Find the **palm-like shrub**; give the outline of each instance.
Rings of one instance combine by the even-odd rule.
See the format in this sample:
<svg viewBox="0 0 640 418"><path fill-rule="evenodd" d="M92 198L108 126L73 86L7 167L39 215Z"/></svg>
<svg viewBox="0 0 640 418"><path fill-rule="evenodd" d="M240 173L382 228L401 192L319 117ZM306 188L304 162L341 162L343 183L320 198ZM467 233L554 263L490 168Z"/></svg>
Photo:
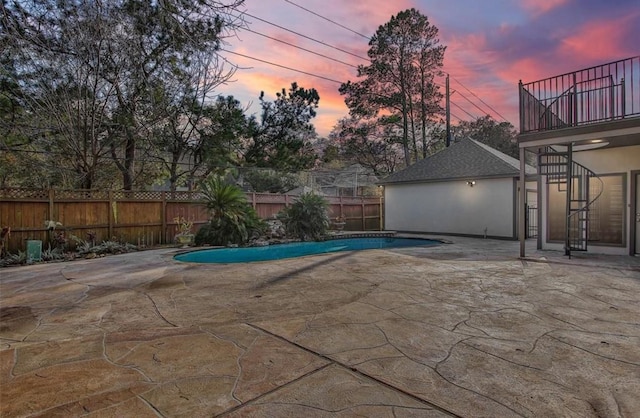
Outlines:
<svg viewBox="0 0 640 418"><path fill-rule="evenodd" d="M209 224L202 226L196 235L195 240L196 245L207 244L215 245L244 244L255 233L259 233L264 227L264 223L258 216L254 209L248 204L244 192L236 186L225 182L219 176L210 176L201 183L200 188L211 216Z"/></svg>
<svg viewBox="0 0 640 418"><path fill-rule="evenodd" d="M326 233L329 227L330 222L328 212L328 205L325 199L318 195L311 193L302 194L291 206L282 210L279 217L283 224L288 235L297 237L302 240L312 239L317 240L321 239Z"/></svg>

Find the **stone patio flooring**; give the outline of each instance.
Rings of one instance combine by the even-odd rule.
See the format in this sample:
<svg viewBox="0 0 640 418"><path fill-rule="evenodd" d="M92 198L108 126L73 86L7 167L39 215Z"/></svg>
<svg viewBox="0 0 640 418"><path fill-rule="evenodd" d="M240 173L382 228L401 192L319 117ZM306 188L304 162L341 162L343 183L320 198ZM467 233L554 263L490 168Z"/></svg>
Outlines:
<svg viewBox="0 0 640 418"><path fill-rule="evenodd" d="M640 415L640 257L578 256L569 260L558 253L529 250L530 258L518 260L518 243L466 238L446 238L454 242L437 247L348 252L253 264L207 265L184 264L173 261L173 248L89 260L0 269L0 416L184 417L331 417L335 416L414 417L462 416L467 417L631 417Z"/></svg>

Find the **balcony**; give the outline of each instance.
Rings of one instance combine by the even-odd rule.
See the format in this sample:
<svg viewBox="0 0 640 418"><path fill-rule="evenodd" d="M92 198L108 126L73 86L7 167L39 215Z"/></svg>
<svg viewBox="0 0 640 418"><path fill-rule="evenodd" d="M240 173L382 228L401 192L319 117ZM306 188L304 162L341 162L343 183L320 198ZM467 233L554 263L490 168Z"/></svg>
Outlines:
<svg viewBox="0 0 640 418"><path fill-rule="evenodd" d="M574 136L576 132L589 133L629 126L640 126L640 55L602 65L540 80L524 84L520 82L519 86L520 98L520 142L528 141L542 136L547 138L567 135L569 128Z"/></svg>

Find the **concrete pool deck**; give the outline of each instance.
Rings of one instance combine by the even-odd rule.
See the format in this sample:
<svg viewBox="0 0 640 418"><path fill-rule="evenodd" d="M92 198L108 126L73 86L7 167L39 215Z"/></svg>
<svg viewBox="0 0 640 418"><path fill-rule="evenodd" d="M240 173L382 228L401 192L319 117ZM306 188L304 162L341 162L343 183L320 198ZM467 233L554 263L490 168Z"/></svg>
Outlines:
<svg viewBox="0 0 640 418"><path fill-rule="evenodd" d="M435 247L346 252L251 264L182 264L171 259L176 249L162 249L89 260L0 269L0 416L193 417L221 415L231 417L438 416L491 417L536 416L593 417L639 416L640 396L640 257L577 255L570 260L556 252L540 252L528 247L529 259L518 260L518 242L446 237L453 243Z"/></svg>

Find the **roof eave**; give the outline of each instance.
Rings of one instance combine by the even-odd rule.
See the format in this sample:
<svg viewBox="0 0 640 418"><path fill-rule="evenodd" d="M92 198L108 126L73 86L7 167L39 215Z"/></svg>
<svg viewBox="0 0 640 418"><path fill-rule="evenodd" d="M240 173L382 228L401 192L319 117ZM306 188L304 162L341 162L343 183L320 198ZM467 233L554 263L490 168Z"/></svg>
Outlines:
<svg viewBox="0 0 640 418"><path fill-rule="evenodd" d="M438 179L422 179L402 180L385 182L384 180L376 183L378 185L410 184L432 183L436 183L456 181L464 181L472 179L476 180L483 179L489 179L512 178L519 178L519 173L513 173L509 174L490 175L478 176L472 176L472 175L460 177L454 177ZM527 174L526 178L527 177L536 176L532 174Z"/></svg>

